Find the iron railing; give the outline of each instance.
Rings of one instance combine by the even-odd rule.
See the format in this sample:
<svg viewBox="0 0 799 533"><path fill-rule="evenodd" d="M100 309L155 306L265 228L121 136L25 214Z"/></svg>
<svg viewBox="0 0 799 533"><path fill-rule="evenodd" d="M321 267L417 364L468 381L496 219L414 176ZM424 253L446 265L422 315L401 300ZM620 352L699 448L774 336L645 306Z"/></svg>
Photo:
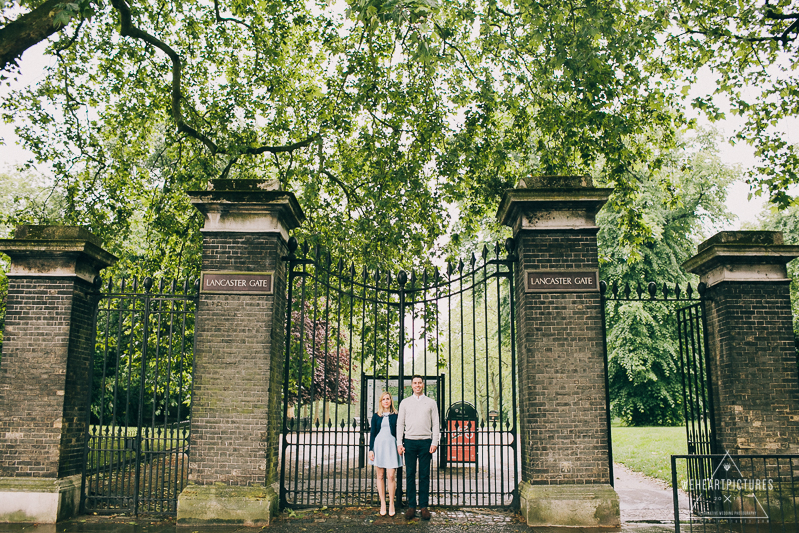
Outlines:
<svg viewBox="0 0 799 533"><path fill-rule="evenodd" d="M88 426L86 436L81 501L82 512L175 514L178 495L187 481L193 364L194 320L198 285L185 282L180 288L173 282L167 286L161 281L154 293L152 278L144 278L141 283L136 279L121 282L118 289L110 281L101 299L95 318L96 333Z"/></svg>
<svg viewBox="0 0 799 533"><path fill-rule="evenodd" d="M675 523L675 533L685 529L704 532L779 533L799 531L799 455L732 455L728 454L675 455L671 456L671 465ZM686 499L690 513L687 523L680 523L680 509L685 507ZM690 469L691 464L707 465L707 469L702 472Z"/></svg>
<svg viewBox="0 0 799 533"><path fill-rule="evenodd" d="M397 403L410 394L411 375L423 374L427 384L425 393L437 400L441 414L441 446L433 459L431 474L431 505L504 506L512 504L518 482L518 463L513 274L513 241L507 242L508 257L500 258L501 246L483 250L481 261L474 255L465 262L449 263L443 273L436 269L422 271L421 275L356 269L319 248L313 248L290 241L288 297L291 311L288 316L284 395L284 421L281 454L281 505L290 507L373 504L377 499L374 468L365 461L369 438L369 421L382 391L389 391ZM399 471L397 493L401 502L403 477Z"/></svg>

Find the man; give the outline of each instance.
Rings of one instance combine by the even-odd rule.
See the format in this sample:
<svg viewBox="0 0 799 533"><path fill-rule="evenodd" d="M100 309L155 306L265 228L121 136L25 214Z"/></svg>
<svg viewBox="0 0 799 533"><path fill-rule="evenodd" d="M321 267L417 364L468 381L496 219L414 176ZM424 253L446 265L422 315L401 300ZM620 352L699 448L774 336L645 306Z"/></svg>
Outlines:
<svg viewBox="0 0 799 533"><path fill-rule="evenodd" d="M403 400L400 405L397 423L397 449L399 454L405 457L408 508L405 514L406 519L410 520L416 516L417 497L416 482L417 459L419 464L419 500L420 512L422 520L430 520L431 514L428 508L430 488L430 466L432 454L436 452L440 437L438 408L436 402L423 394L425 380L419 375L414 375L412 379L413 395Z"/></svg>

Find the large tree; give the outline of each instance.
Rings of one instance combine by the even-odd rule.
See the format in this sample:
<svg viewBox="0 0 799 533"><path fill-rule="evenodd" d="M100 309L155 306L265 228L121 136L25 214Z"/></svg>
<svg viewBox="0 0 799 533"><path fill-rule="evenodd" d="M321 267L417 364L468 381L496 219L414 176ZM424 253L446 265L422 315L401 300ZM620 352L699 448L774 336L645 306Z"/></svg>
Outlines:
<svg viewBox="0 0 799 533"><path fill-rule="evenodd" d="M494 210L502 191L531 173L583 173L602 167L603 179L617 187L613 202L622 210L638 192L634 168L644 160L657 167L659 148L673 143L676 104L669 92L669 73L657 57L658 37L669 23L659 3L639 0L623 7L611 1L584 1L546 6L522 0L512 3L351 0L346 17L340 5L300 1L224 2L112 0L111 4L66 4L74 15L68 30L57 33L47 52L57 59L40 84L11 94L3 103L6 118L19 124L18 132L39 163L49 165L66 200L65 220L88 225L121 253L137 222L155 249L152 268L161 268L160 259L197 254L199 218L189 209L185 190L203 188L213 177L274 178L298 195L310 221L303 230L356 256L402 262L434 248L449 226L449 213L464 213L459 226L465 235L479 229L479 221ZM622 218L622 240L641 243L650 232L647 221L628 209Z"/></svg>
<svg viewBox="0 0 799 533"><path fill-rule="evenodd" d="M749 225L746 229L778 231L782 232L785 244L799 245L799 201L794 201L788 208L781 210L771 207L764 210L756 224ZM791 279L791 289L794 334L796 340L797 350L799 350L799 260L793 260L787 264L788 273Z"/></svg>
<svg viewBox="0 0 799 533"><path fill-rule="evenodd" d="M695 138L682 141L680 147L667 154L665 165L657 173L669 173L672 189L663 189L660 185L661 179L645 168L640 169L642 182L641 193L634 204L653 229L652 237L638 247L620 246L618 220L622 215L610 204L598 216L601 277L611 283L645 288L653 280L659 287L666 283L673 289L677 282L685 290L687 283L697 283L681 269L681 264L696 252L696 246L714 227L731 219L725 205L727 186L739 176L739 172L723 164L717 151L718 135L711 132L702 132ZM607 305L609 379L613 414L631 425L668 425L681 422L683 415L675 303L640 301L627 302L610 301Z"/></svg>

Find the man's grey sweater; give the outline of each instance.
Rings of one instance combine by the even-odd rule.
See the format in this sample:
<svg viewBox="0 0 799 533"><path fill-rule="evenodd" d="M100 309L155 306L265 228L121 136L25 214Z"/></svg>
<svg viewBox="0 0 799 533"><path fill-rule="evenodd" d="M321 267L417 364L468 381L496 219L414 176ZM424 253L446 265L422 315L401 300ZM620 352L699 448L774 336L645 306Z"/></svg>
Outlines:
<svg viewBox="0 0 799 533"><path fill-rule="evenodd" d="M419 399L411 395L400 403L397 425L397 444L403 444L403 438L414 440L432 439L432 445L438 446L440 436L438 407L434 400L424 395Z"/></svg>

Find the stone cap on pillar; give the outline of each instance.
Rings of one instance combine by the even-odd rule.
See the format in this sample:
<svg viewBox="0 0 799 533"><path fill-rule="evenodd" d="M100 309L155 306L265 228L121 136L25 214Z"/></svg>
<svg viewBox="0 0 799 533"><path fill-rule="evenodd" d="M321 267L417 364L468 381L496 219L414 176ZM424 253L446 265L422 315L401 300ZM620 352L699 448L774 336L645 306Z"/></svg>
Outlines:
<svg viewBox="0 0 799 533"><path fill-rule="evenodd" d="M589 176L573 176L536 176L529 179L530 185L522 181L516 189L508 190L504 193L497 212L497 217L501 224L511 227L515 235L521 230L570 230L597 229L595 218L597 213L607 201L614 189L594 187Z"/></svg>
<svg viewBox="0 0 799 533"><path fill-rule="evenodd" d="M700 244L696 255L686 261L682 266L687 271L699 275L701 281L709 287L725 281L747 282L758 281L789 281L786 264L799 256L799 246L785 245L782 232L776 231L722 231Z"/></svg>
<svg viewBox="0 0 799 533"><path fill-rule="evenodd" d="M92 283L101 270L116 263L117 258L102 248L100 239L84 228L76 226L23 225L16 227L14 239L0 239L0 252L7 254L11 259L11 267L8 277L76 277Z"/></svg>
<svg viewBox="0 0 799 533"><path fill-rule="evenodd" d="M281 190L278 182L271 180L241 179L213 179L207 191L189 191L191 202L205 217L205 224L201 231L207 232L256 233L280 233L288 241L288 230L299 227L306 217L293 193Z"/></svg>

